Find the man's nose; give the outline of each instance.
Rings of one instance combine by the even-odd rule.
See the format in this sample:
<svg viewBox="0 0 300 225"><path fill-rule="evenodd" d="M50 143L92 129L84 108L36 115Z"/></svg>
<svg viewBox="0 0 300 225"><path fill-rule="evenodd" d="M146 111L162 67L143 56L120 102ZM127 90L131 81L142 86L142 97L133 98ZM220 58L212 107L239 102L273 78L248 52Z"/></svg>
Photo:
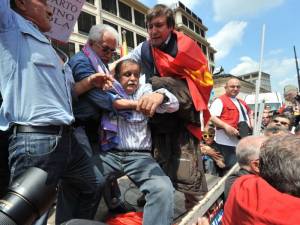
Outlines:
<svg viewBox="0 0 300 225"><path fill-rule="evenodd" d="M47 13L48 15L52 20L53 12L49 5L47 5Z"/></svg>

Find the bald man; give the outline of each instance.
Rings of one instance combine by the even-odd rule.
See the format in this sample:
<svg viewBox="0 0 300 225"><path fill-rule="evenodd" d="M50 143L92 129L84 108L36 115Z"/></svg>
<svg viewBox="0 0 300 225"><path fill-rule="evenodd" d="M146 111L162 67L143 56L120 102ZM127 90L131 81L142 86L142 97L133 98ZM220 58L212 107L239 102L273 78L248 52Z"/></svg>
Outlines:
<svg viewBox="0 0 300 225"><path fill-rule="evenodd" d="M215 141L220 145L220 151L223 155L225 160L226 169L230 169L236 162L235 146L236 146L239 140L239 136L238 123L242 121L246 121L251 128L250 116L252 113L250 109L245 102L237 98L240 91L240 81L235 78L231 78L226 82L225 87L225 94L216 99L212 104L210 108L211 118L216 127Z"/></svg>

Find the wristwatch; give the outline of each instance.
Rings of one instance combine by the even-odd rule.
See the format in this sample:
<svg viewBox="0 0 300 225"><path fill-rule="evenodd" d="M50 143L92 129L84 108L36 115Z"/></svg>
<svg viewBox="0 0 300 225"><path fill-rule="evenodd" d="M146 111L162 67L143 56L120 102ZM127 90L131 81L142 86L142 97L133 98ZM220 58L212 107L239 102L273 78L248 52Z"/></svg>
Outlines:
<svg viewBox="0 0 300 225"><path fill-rule="evenodd" d="M158 90L159 91L155 91L155 92L163 95L163 99L162 104L167 103L169 101L169 97L165 94L165 92Z"/></svg>

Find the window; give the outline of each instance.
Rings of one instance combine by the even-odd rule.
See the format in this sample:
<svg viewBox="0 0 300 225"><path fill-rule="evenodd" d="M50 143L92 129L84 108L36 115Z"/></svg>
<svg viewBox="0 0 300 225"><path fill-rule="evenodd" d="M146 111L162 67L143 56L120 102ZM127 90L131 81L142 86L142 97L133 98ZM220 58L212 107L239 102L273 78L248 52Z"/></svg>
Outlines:
<svg viewBox="0 0 300 225"><path fill-rule="evenodd" d="M87 0L85 1L93 5L94 5L95 1L94 3L94 0Z"/></svg>
<svg viewBox="0 0 300 225"><path fill-rule="evenodd" d="M114 14L117 15L117 9L116 0L102 0L102 9L109 12Z"/></svg>
<svg viewBox="0 0 300 225"><path fill-rule="evenodd" d="M188 27L188 21L186 17L182 15L182 21L184 25Z"/></svg>
<svg viewBox="0 0 300 225"><path fill-rule="evenodd" d="M188 23L188 27L192 30L194 30L194 23L193 22L189 20Z"/></svg>
<svg viewBox="0 0 300 225"><path fill-rule="evenodd" d="M201 29L200 32L201 30L201 35L204 39L205 38L205 34L204 30Z"/></svg>
<svg viewBox="0 0 300 225"><path fill-rule="evenodd" d="M87 35L88 34L91 27L96 24L96 17L87 13L83 11L82 11L78 19L78 27L79 33Z"/></svg>
<svg viewBox="0 0 300 225"><path fill-rule="evenodd" d="M134 12L135 24L141 27L146 28L145 21L145 15L140 12L136 10L134 10Z"/></svg>
<svg viewBox="0 0 300 225"><path fill-rule="evenodd" d="M185 6L180 2L179 3L179 7L185 10Z"/></svg>
<svg viewBox="0 0 300 225"><path fill-rule="evenodd" d="M200 34L200 30L199 26L195 25L195 32L198 34Z"/></svg>
<svg viewBox="0 0 300 225"><path fill-rule="evenodd" d="M85 45L81 45L81 43L79 46L80 52L84 46Z"/></svg>
<svg viewBox="0 0 300 225"><path fill-rule="evenodd" d="M117 25L105 20L103 20L103 24L106 24L112 26L114 29L115 27L115 29L118 33L118 26Z"/></svg>
<svg viewBox="0 0 300 225"><path fill-rule="evenodd" d="M119 11L120 17L130 22L132 22L132 18L131 9L129 6L125 4L120 1L119 2Z"/></svg>
<svg viewBox="0 0 300 225"><path fill-rule="evenodd" d="M211 61L214 61L214 54L213 53L209 53L209 57Z"/></svg>
<svg viewBox="0 0 300 225"><path fill-rule="evenodd" d="M75 44L70 42L69 43L65 43L57 42L53 41L52 44L54 47L58 48L68 55L70 57L72 57L75 53Z"/></svg>
<svg viewBox="0 0 300 225"><path fill-rule="evenodd" d="M205 56L207 55L207 50L206 46L203 45L202 48L202 50Z"/></svg>
<svg viewBox="0 0 300 225"><path fill-rule="evenodd" d="M133 32L130 31L126 29L122 28L121 27L121 31L125 30L126 32L126 38L127 46L133 48L134 48L134 41Z"/></svg>
<svg viewBox="0 0 300 225"><path fill-rule="evenodd" d="M138 34L136 34L137 44L137 45L142 42L146 41L146 37L142 36Z"/></svg>

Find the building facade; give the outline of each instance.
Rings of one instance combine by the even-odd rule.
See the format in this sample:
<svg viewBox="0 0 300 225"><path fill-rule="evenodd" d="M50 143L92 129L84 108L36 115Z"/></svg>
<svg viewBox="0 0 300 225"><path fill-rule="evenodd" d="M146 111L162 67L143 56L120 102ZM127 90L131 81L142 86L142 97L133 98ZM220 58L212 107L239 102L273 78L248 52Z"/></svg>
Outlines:
<svg viewBox="0 0 300 225"><path fill-rule="evenodd" d="M211 47L206 38L206 33L208 29L203 23L201 19L198 16L182 3L179 0L178 2L172 5L172 7L175 13L175 17L176 29L183 32L184 33L191 38L196 41L202 50L208 60L209 64L210 71L213 73L215 66L214 59L214 55L217 51Z"/></svg>
<svg viewBox="0 0 300 225"><path fill-rule="evenodd" d="M149 8L137 0L86 0L81 13L74 28L74 31L71 35L68 43L64 44L60 43L53 43L58 47L71 56L77 52L83 47L87 40L87 36L91 26L101 23L107 24L113 26L118 31L120 43L122 42L122 31L126 30L126 38L128 49L129 51L148 38L145 21L145 16ZM205 35L207 28L202 24L202 20L180 2L177 2L173 7L175 14L176 28L189 36L197 42L207 57L212 72L214 68L214 55L216 51L213 49L207 41ZM121 49L117 49L118 56Z"/></svg>
<svg viewBox="0 0 300 225"><path fill-rule="evenodd" d="M270 74L263 72L261 72L261 88L262 88L268 92L272 92L271 86L270 75ZM253 83L255 85L258 78L259 72L257 71L255 72L249 73L237 76L240 78L246 81Z"/></svg>

